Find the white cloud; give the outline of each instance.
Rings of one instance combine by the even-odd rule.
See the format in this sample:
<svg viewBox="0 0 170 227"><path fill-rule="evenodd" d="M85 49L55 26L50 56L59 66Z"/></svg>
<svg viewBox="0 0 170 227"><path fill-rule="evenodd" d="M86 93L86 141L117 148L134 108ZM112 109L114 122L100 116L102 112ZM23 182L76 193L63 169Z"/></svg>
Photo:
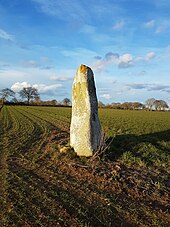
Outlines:
<svg viewBox="0 0 170 227"><path fill-rule="evenodd" d="M5 31L2 29L0 29L0 38L3 39L10 41L14 42L12 41L14 41L14 36L9 34Z"/></svg>
<svg viewBox="0 0 170 227"><path fill-rule="evenodd" d="M11 88L14 92L18 92L24 88L26 87L30 87L31 85L31 84L25 81L24 82L20 82L22 83L18 82L14 83L11 87Z"/></svg>
<svg viewBox="0 0 170 227"><path fill-rule="evenodd" d="M116 53L109 52L105 54L104 58L98 59L94 62L92 63L92 67L94 71L100 72L106 68L104 67L108 67L106 66L113 64L117 64L119 60L119 55Z"/></svg>
<svg viewBox="0 0 170 227"><path fill-rule="evenodd" d="M116 53L108 52L103 59L99 59L96 61L92 63L92 68L96 71L100 72L101 71L106 67L113 64L120 68L127 68L132 66L133 64L134 59L133 59L132 55L128 53L121 55L120 55Z"/></svg>
<svg viewBox="0 0 170 227"><path fill-rule="evenodd" d="M119 60L120 58L120 62L125 62L125 63L129 62L133 60L133 58L131 54L125 54L121 56L120 56Z"/></svg>
<svg viewBox="0 0 170 227"><path fill-rule="evenodd" d="M144 27L147 28L153 28L155 25L155 20L151 20L149 21L145 23L144 22Z"/></svg>
<svg viewBox="0 0 170 227"><path fill-rule="evenodd" d="M102 58L95 58L96 60L91 65L91 66L95 71L100 72L104 70L104 69L110 65L114 65L118 67L119 68L128 68L133 66L139 62L143 61L148 62L155 58L156 57L156 53L152 51L149 52L145 54L147 55L134 57L129 53L127 53L120 55L117 53L110 52L106 53L104 57Z"/></svg>
<svg viewBox="0 0 170 227"><path fill-rule="evenodd" d="M147 60L151 60L151 59L155 58L156 55L155 52L151 51L152 52L148 52L145 56L146 61Z"/></svg>
<svg viewBox="0 0 170 227"><path fill-rule="evenodd" d="M17 82L12 85L11 88L13 91L18 92L24 88L25 87L29 87L31 86L37 89L40 94L51 94L55 93L57 89L62 87L62 85L60 84L47 85L43 84L32 84L32 85L29 83L25 81L23 82Z"/></svg>
<svg viewBox="0 0 170 227"><path fill-rule="evenodd" d="M120 68L127 68L133 65L133 58L131 54L123 54L123 55L119 57L119 61L118 66Z"/></svg>
<svg viewBox="0 0 170 227"><path fill-rule="evenodd" d="M107 99L111 99L111 95L108 93L103 93L105 94L101 94L100 97L103 98Z"/></svg>
<svg viewBox="0 0 170 227"><path fill-rule="evenodd" d="M117 22L113 25L112 29L113 27L113 30L121 30L124 26L124 21L122 20Z"/></svg>

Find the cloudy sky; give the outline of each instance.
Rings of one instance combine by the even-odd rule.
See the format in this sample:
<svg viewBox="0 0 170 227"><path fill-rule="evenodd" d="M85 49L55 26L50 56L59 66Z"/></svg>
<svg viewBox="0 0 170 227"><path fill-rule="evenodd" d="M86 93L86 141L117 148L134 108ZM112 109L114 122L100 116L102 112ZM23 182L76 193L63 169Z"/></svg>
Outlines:
<svg viewBox="0 0 170 227"><path fill-rule="evenodd" d="M12 89L16 92L27 86L32 86L36 87L44 100L50 99L62 100L66 97L71 98L71 90L73 79L77 69L80 64L85 64L91 67L94 72L97 90L98 99L105 103L131 101L138 101L143 102L148 98L162 99L170 103L170 0L63 0L0 0L0 89L8 87Z"/></svg>

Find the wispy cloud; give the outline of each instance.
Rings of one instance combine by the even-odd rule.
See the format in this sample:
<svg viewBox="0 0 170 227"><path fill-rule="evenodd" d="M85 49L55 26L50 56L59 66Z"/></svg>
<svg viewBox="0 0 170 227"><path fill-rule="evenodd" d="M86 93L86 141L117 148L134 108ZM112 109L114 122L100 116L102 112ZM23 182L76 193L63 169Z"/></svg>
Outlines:
<svg viewBox="0 0 170 227"><path fill-rule="evenodd" d="M161 18L163 19L158 18L160 19L154 20L153 19L145 23L144 24L144 28L149 29L154 29L154 33L157 34L165 32L170 26L170 22L169 19Z"/></svg>
<svg viewBox="0 0 170 227"><path fill-rule="evenodd" d="M54 69L54 66L42 66L41 69L45 70L49 70Z"/></svg>
<svg viewBox="0 0 170 227"><path fill-rule="evenodd" d="M152 52L148 52L145 56L144 59L146 60L150 60L154 58L155 58L156 55L155 52L151 51Z"/></svg>
<svg viewBox="0 0 170 227"><path fill-rule="evenodd" d="M155 33L157 34L161 33L165 31L165 27L163 26L158 26L160 27L156 28Z"/></svg>
<svg viewBox="0 0 170 227"><path fill-rule="evenodd" d="M80 33L82 33L86 35L94 42L107 42L112 40L112 38L109 34L103 33L98 31L96 27L88 24L83 24L80 29Z"/></svg>
<svg viewBox="0 0 170 227"><path fill-rule="evenodd" d="M31 68L40 68L46 70L52 69L54 68L53 66L49 66L48 64L49 62L47 61L49 61L47 57L40 57L40 59L36 60L31 60L33 59L28 60L24 60L19 63L22 67Z"/></svg>
<svg viewBox="0 0 170 227"><path fill-rule="evenodd" d="M152 84L154 85L150 85L148 88L148 91L167 91L167 89L170 89L170 86L166 85Z"/></svg>
<svg viewBox="0 0 170 227"><path fill-rule="evenodd" d="M35 68L39 67L39 63L37 61L33 60L26 60L28 61L23 61L21 62L21 66L31 68Z"/></svg>
<svg viewBox="0 0 170 227"><path fill-rule="evenodd" d="M66 49L60 50L60 52L63 56L70 57L76 57L80 58L80 57L82 58L84 56L88 56L89 59L91 57L92 59L95 55L96 56L97 53L91 50L84 48L74 48L76 49L68 50Z"/></svg>
<svg viewBox="0 0 170 227"><path fill-rule="evenodd" d="M58 88L60 88L64 86L61 84L54 84L50 85L40 84L33 84L32 86L38 90L40 94L55 94L57 92Z"/></svg>
<svg viewBox="0 0 170 227"><path fill-rule="evenodd" d="M13 42L14 40L14 36L8 33L2 29L0 29L0 38L5 40Z"/></svg>
<svg viewBox="0 0 170 227"><path fill-rule="evenodd" d="M74 1L66 0L63 1L59 0L32 0L33 2L37 4L37 9L44 13L48 15L57 17L61 19L62 20L70 22L76 21L80 23L79 25L83 22L84 22L88 23L93 21L93 18L100 19L107 18L105 17L112 16L113 14L118 15L121 11L122 13L122 7L121 7L116 3L111 2L113 1L107 0L101 0L96 3L96 0L87 1L73 0Z"/></svg>
<svg viewBox="0 0 170 227"><path fill-rule="evenodd" d="M5 67L7 68L2 68L4 69L0 70L0 80L4 80L6 83L10 80L11 81L15 81L16 79L18 80L23 79L26 75L27 74L23 71L15 69L13 69L10 67Z"/></svg>
<svg viewBox="0 0 170 227"><path fill-rule="evenodd" d="M130 84L126 84L127 87L131 89L145 89L150 85L144 84L136 83L132 83Z"/></svg>
<svg viewBox="0 0 170 227"><path fill-rule="evenodd" d="M170 86L168 85L155 84L141 83L133 83L129 84L126 84L126 86L130 89L138 89L136 90L141 89L146 89L148 91L159 91L168 92L170 90Z"/></svg>
<svg viewBox="0 0 170 227"><path fill-rule="evenodd" d="M161 19L158 24L155 31L155 34L160 34L166 32L168 32L170 28L170 22L169 18L163 18L165 19Z"/></svg>
<svg viewBox="0 0 170 227"><path fill-rule="evenodd" d="M109 93L105 93L100 95L99 96L99 97L107 99L111 99L111 95Z"/></svg>
<svg viewBox="0 0 170 227"><path fill-rule="evenodd" d="M160 0L162 1L158 0L151 0L156 7L160 10L160 8L166 8L164 9L170 8L170 6L169 1L165 0Z"/></svg>
<svg viewBox="0 0 170 227"><path fill-rule="evenodd" d="M51 75L50 80L57 81L61 81L61 82L70 80L74 79L70 77L61 76L63 77L56 76L52 76Z"/></svg>
<svg viewBox="0 0 170 227"><path fill-rule="evenodd" d="M83 20L84 18L88 18L88 14L87 11L80 2L79 0L75 0L71 2L70 1L70 0L59 1L53 0L31 0L36 3L37 3L40 8L41 11L49 15L58 17L59 18L62 20L67 20L67 21L71 19L74 20Z"/></svg>
<svg viewBox="0 0 170 227"><path fill-rule="evenodd" d="M155 20L151 19L153 20L148 21L144 23L144 27L148 29L153 28L155 25Z"/></svg>
<svg viewBox="0 0 170 227"><path fill-rule="evenodd" d="M156 57L156 53L153 51L149 51L151 52L147 52L144 56L138 56L134 58L135 63L136 62L140 62L143 61L148 62L152 60Z"/></svg>
<svg viewBox="0 0 170 227"><path fill-rule="evenodd" d="M45 81L43 80L49 81L49 77L51 76L55 76L56 74L56 70L52 69L48 70L45 70L41 68L37 67L26 67L28 68L20 67L14 67L10 66L12 67L5 68L1 70L0 71L0 80L9 81L9 80L13 83L15 83L17 81L30 81L33 85L34 81Z"/></svg>
<svg viewBox="0 0 170 227"><path fill-rule="evenodd" d="M125 24L123 20L119 20L121 21L117 21L113 26L112 29L115 30L120 30L124 27L124 23Z"/></svg>

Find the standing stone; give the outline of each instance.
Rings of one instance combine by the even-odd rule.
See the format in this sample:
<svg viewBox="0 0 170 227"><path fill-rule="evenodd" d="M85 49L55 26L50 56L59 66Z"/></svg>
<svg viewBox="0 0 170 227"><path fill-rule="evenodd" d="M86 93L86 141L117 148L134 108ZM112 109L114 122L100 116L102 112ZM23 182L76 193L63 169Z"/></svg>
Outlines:
<svg viewBox="0 0 170 227"><path fill-rule="evenodd" d="M79 156L92 156L97 149L99 145L101 136L101 129L99 120L98 115L98 104L95 85L94 78L92 70L88 67L84 65L80 65L75 77L73 84L72 91L72 115L70 133L70 145L75 151Z"/></svg>

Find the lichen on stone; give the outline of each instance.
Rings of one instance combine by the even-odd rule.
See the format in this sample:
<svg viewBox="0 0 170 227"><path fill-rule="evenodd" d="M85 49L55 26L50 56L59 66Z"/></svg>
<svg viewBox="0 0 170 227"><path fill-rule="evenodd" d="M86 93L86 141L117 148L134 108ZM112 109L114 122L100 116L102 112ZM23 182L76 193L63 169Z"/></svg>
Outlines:
<svg viewBox="0 0 170 227"><path fill-rule="evenodd" d="M81 73L85 73L87 70L87 66L86 66L82 64L80 67L80 71Z"/></svg>

